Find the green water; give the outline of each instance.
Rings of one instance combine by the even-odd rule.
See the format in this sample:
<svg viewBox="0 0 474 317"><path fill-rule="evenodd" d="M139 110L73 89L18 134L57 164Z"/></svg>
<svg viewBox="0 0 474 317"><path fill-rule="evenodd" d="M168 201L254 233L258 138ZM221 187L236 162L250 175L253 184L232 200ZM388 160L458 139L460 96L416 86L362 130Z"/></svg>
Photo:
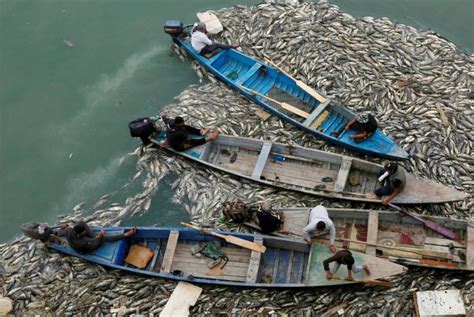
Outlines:
<svg viewBox="0 0 474 317"><path fill-rule="evenodd" d="M86 201L85 209L89 209L103 194L113 193L109 201L122 203L140 190L138 184L124 188L124 184L135 174L136 162L132 157L119 167L119 158L136 147L137 141L129 137L127 125L129 121L140 116L156 114L189 84L198 83L198 78L190 67L169 54L170 39L161 31L165 19L175 18L185 21L194 21L196 12L242 4L250 4L257 1L233 0L172 1L168 0L119 0L43 1L0 0L0 243L18 235L18 224L33 220L54 222L56 215L70 211L75 204ZM391 1L333 1L347 12L355 15L389 16L398 21L420 28L431 28L471 52L474 48L472 33L473 0L447 2L435 0ZM127 220L138 225L173 225L187 217L181 207L171 202L170 179L166 179L155 195L150 213L143 217ZM71 41L75 46L65 45L64 40Z"/></svg>

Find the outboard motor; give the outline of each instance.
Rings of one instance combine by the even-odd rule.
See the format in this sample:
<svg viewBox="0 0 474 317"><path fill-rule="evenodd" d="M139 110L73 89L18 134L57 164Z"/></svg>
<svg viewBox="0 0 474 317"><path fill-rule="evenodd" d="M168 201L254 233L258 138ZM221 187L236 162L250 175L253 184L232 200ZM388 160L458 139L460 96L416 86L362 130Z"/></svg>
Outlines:
<svg viewBox="0 0 474 317"><path fill-rule="evenodd" d="M168 34L173 38L176 38L180 36L184 33L185 29L183 23L177 20L167 20L164 25L164 32Z"/></svg>
<svg viewBox="0 0 474 317"><path fill-rule="evenodd" d="M42 241L43 242L47 242L50 238L52 233L53 234L54 233L51 227L46 226L48 225L33 222L29 222L21 225L21 229L24 235L30 238Z"/></svg>
<svg viewBox="0 0 474 317"><path fill-rule="evenodd" d="M142 141L144 145L147 145L151 143L150 139L149 138L153 133L157 131L153 119L147 117L141 118L140 118L133 121L129 123L130 136L135 137L139 137Z"/></svg>

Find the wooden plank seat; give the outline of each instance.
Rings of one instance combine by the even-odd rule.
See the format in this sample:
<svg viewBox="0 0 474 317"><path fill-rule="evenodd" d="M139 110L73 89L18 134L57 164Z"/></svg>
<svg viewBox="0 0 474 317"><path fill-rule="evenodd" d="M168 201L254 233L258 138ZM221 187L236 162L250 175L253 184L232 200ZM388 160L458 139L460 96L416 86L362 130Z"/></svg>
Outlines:
<svg viewBox="0 0 474 317"><path fill-rule="evenodd" d="M467 225L466 250L466 266L471 269L474 268L474 223L470 221Z"/></svg>
<svg viewBox="0 0 474 317"><path fill-rule="evenodd" d="M169 235L169 236L167 244L166 249L161 267L161 272L170 272L178 240L179 236L179 232L175 231L171 231Z"/></svg>
<svg viewBox="0 0 474 317"><path fill-rule="evenodd" d="M259 180L265 167L265 165L268 159L272 147L272 143L270 142L264 142L262 148L258 157L257 162L251 176L254 179Z"/></svg>
<svg viewBox="0 0 474 317"><path fill-rule="evenodd" d="M241 85L253 75L259 70L262 65L263 64L256 62L246 73L246 74L236 81L236 85L240 86Z"/></svg>
<svg viewBox="0 0 474 317"><path fill-rule="evenodd" d="M376 244L377 244L378 230L379 213L376 211L370 211L369 214L368 222L367 235L367 243ZM366 251L365 253L373 255L376 255L376 248L373 246L367 246Z"/></svg>
<svg viewBox="0 0 474 317"><path fill-rule="evenodd" d="M327 101L319 105L318 106L303 123L304 126L310 126L317 117L323 113L323 112L329 104L330 102L328 99Z"/></svg>
<svg viewBox="0 0 474 317"><path fill-rule="evenodd" d="M256 282L262 253L254 251L251 251L250 261L247 273L247 282L251 282L255 283ZM263 245L263 238L261 237L255 237L254 242L260 245Z"/></svg>
<svg viewBox="0 0 474 317"><path fill-rule="evenodd" d="M340 192L344 190L352 164L352 159L350 158L344 157L342 160L334 188L335 188L336 191Z"/></svg>

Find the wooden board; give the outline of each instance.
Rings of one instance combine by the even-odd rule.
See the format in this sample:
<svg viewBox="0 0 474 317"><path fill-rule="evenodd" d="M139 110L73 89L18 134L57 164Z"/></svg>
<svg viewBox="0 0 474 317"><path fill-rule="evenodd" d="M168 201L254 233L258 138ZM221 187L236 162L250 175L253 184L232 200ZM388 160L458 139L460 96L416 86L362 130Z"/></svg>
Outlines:
<svg viewBox="0 0 474 317"><path fill-rule="evenodd" d="M370 243L376 244L377 242L378 228L378 215L379 215L377 211L371 211L369 214L368 225L367 238L367 242ZM375 255L376 253L376 248L372 246L367 246L366 251L367 254Z"/></svg>
<svg viewBox="0 0 474 317"><path fill-rule="evenodd" d="M189 316L189 307L195 305L202 291L202 288L193 285L189 283L183 282L179 282L165 306L163 310L160 314L159 317Z"/></svg>
<svg viewBox="0 0 474 317"><path fill-rule="evenodd" d="M443 290L441 291L429 291L417 292L413 294L416 314L418 317L437 316L466 316L466 311L460 290Z"/></svg>
<svg viewBox="0 0 474 317"><path fill-rule="evenodd" d="M321 124L326 120L329 115L329 111L324 111L311 125L310 127L313 129L318 129Z"/></svg>
<svg viewBox="0 0 474 317"><path fill-rule="evenodd" d="M261 176L266 164L269 157L272 146L272 142L264 142L261 149L260 153L258 157L257 162L251 176L254 179L259 180Z"/></svg>
<svg viewBox="0 0 474 317"><path fill-rule="evenodd" d="M343 159L338 173L336 182L334 187L336 191L340 192L344 190L352 164L352 160L353 159L344 157Z"/></svg>
<svg viewBox="0 0 474 317"><path fill-rule="evenodd" d="M474 223L470 222L472 223L468 223L467 228L467 235L466 239L467 243L466 250L466 264L469 268L474 269Z"/></svg>
<svg viewBox="0 0 474 317"><path fill-rule="evenodd" d="M283 108L297 115L306 119L307 118L311 115L310 114L291 105L287 103L282 102L277 105L279 105Z"/></svg>
<svg viewBox="0 0 474 317"><path fill-rule="evenodd" d="M247 282L251 282L255 283L257 279L258 272L260 264L261 255L262 253L254 251L251 251L250 263L249 264L247 274ZM254 242L260 245L263 245L263 238L261 237L255 237Z"/></svg>
<svg viewBox="0 0 474 317"><path fill-rule="evenodd" d="M175 231L171 231L169 235L169 236L163 261L161 267L161 271L164 272L170 272L178 240L179 236L179 232Z"/></svg>

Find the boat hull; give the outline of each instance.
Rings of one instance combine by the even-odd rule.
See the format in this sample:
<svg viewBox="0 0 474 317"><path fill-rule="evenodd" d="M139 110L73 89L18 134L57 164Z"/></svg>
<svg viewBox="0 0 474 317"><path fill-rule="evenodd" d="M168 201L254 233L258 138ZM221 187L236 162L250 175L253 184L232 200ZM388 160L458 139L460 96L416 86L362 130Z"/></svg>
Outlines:
<svg viewBox="0 0 474 317"><path fill-rule="evenodd" d="M209 71L222 81L248 98L267 111L312 135L316 136L336 145L361 153L373 155L392 160L404 160L409 158L408 153L399 147L379 129L368 139L362 142L355 142L349 137L353 132L344 133L340 138L333 136L331 132L342 129L346 123L356 117L355 113L321 95L322 103L299 87L293 79L275 68L260 62L236 50L223 50L210 58L205 57L197 53L192 47L189 40L185 38L173 38L174 42L185 49L189 54ZM308 117L303 118L281 108L276 104L261 96L257 96L255 92L269 97L274 91L284 95L280 99L290 98L294 102L301 102L300 108L307 110ZM321 120L327 110L327 116L325 120ZM236 74L236 76L229 78L229 74ZM320 125L315 127L319 119ZM276 100L280 97L271 96Z"/></svg>
<svg viewBox="0 0 474 317"><path fill-rule="evenodd" d="M263 244L267 248L264 254L230 244L219 238L190 229L170 228L138 228L136 235L132 238L127 238L114 242L106 242L98 249L90 254L79 254L66 245L62 245L58 243L50 243L49 247L59 252L80 258L84 260L111 268L148 276L189 282L231 286L301 288L347 284L353 282L342 280L327 280L322 265L318 262L319 258L331 256L328 247L317 243L310 249L306 243L292 239L227 232L220 233ZM357 263L363 263L375 266L370 278L382 278L405 272L407 268L354 251L353 255ZM191 254L194 247L200 248L204 244L212 241L218 244L227 255L229 260L222 270L208 267L205 258L196 257ZM142 270L125 262L131 246L136 244L148 249L153 253L153 257ZM94 231L104 230L106 235L122 233L130 228L124 227L108 228L95 227ZM343 276L347 273L345 266L337 273ZM360 272L354 277L363 279L366 273ZM172 234L178 238L172 239Z"/></svg>
<svg viewBox="0 0 474 317"><path fill-rule="evenodd" d="M216 169L244 178L264 184L288 190L292 190L309 194L326 197L366 202L381 203L381 199L376 197L373 193L378 186L377 175L382 166L371 162L322 151L295 146L291 146L248 138L222 135L212 142L180 152L167 149L177 154ZM439 203L466 199L467 195L454 189L428 180L417 178L407 173L407 183L405 189L391 202L399 204L410 204ZM152 139L153 143L161 146L166 137L166 133L162 132ZM233 163L230 156L224 157L224 150L230 153L236 153L236 159ZM350 180L354 175L360 182L356 185L351 185ZM327 177L331 178L330 182L323 181Z"/></svg>

